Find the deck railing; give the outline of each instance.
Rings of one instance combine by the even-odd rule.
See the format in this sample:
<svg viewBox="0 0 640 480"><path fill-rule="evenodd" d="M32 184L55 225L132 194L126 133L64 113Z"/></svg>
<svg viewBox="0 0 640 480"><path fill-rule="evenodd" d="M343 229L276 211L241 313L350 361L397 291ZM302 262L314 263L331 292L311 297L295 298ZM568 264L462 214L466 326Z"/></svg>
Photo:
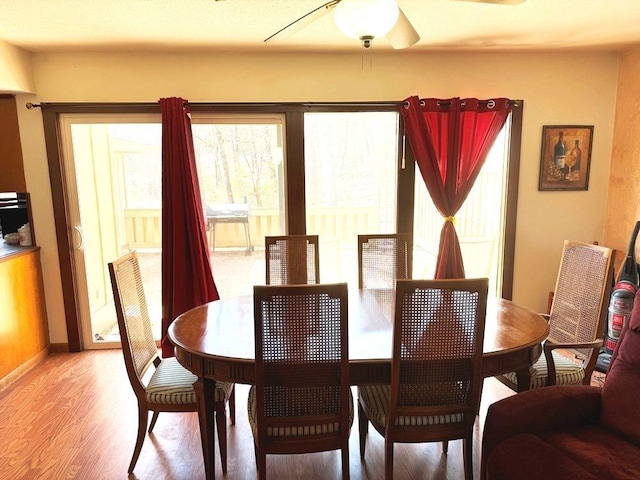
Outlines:
<svg viewBox="0 0 640 480"><path fill-rule="evenodd" d="M326 208L311 210L307 226L308 232L323 232L327 235L344 238L355 238L358 233L377 231L378 216L376 208ZM161 248L161 209L125 209L125 227L126 241L131 249L148 248ZM278 209L253 207L249 217L249 228L252 246L264 246L264 237L270 235L281 235L282 233ZM244 225L240 223L217 223L215 237L215 248L244 248L246 244Z"/></svg>

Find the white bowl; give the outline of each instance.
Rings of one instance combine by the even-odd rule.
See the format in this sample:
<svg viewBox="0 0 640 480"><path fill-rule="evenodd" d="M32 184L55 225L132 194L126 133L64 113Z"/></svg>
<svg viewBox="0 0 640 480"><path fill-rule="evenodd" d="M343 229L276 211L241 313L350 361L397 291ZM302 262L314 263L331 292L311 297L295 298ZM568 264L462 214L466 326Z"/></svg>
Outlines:
<svg viewBox="0 0 640 480"><path fill-rule="evenodd" d="M11 245L19 244L19 234L16 232L12 233L10 233L4 236L4 239L7 244L13 244Z"/></svg>

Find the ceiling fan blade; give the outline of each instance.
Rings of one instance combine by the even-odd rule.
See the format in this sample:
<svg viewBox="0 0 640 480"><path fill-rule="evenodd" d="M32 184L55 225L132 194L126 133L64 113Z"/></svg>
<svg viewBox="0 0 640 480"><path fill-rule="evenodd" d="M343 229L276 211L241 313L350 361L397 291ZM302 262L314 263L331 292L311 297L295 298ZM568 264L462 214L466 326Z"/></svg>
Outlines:
<svg viewBox="0 0 640 480"><path fill-rule="evenodd" d="M393 28L384 36L388 39L393 49L402 49L410 47L419 41L420 37L402 10L400 8L398 19Z"/></svg>
<svg viewBox="0 0 640 480"><path fill-rule="evenodd" d="M479 3L495 4L510 5L515 5L520 4L525 2L527 0L457 0L459 1L463 1Z"/></svg>
<svg viewBox="0 0 640 480"><path fill-rule="evenodd" d="M305 14L279 30L264 40L265 43L278 38L284 38L283 32L288 36L297 32L314 21L325 15L327 13L341 1L339 0L331 0Z"/></svg>

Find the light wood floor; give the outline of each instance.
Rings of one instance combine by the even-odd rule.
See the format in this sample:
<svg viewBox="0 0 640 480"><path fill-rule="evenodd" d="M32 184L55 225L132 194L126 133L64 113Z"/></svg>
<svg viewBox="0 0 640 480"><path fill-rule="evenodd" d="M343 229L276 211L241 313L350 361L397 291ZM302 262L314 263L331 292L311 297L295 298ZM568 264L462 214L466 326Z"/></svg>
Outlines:
<svg viewBox="0 0 640 480"><path fill-rule="evenodd" d="M121 350L102 350L79 353L51 355L41 364L0 394L0 480L125 479L134 444L137 426L137 404L126 375ZM167 480L198 480L204 477L199 431L196 413L162 413L159 418L153 433L146 439L132 479ZM449 446L449 455L442 455L440 444L400 444L395 447L395 480L433 479L462 479L462 441L452 441ZM340 452L290 456L267 456L267 474L270 479L330 480L340 478ZM257 478L254 460L253 442L246 416L247 386L239 385L237 389L237 424L228 428L229 455L228 478L243 480ZM352 480L375 480L383 478L384 455L383 440L371 426L369 431L365 462L359 459L357 418L350 436L350 474ZM486 379L474 447L474 469L478 478L482 428L487 405L513 393L494 379ZM216 478L222 478L218 449L216 444Z"/></svg>

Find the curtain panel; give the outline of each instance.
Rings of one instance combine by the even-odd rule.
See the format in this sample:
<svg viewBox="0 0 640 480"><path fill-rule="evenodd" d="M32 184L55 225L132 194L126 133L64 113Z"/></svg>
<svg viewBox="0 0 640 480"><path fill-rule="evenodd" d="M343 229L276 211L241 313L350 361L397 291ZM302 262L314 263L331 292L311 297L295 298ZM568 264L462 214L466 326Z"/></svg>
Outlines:
<svg viewBox="0 0 640 480"><path fill-rule="evenodd" d="M204 220L204 214L197 174L189 109L187 101L181 98L172 97L159 99L162 115L162 321L161 344L163 357L174 356L174 349L167 336L168 327L175 318L189 309L219 298L218 292L213 279Z"/></svg>
<svg viewBox="0 0 640 480"><path fill-rule="evenodd" d="M455 228L455 215L466 199L483 165L489 151L512 109L512 102L504 97L487 100L479 100L475 98L423 99L413 96L406 99L401 111L407 136L423 179L436 208L444 218L436 264L435 279L465 278L464 266L458 237Z"/></svg>

